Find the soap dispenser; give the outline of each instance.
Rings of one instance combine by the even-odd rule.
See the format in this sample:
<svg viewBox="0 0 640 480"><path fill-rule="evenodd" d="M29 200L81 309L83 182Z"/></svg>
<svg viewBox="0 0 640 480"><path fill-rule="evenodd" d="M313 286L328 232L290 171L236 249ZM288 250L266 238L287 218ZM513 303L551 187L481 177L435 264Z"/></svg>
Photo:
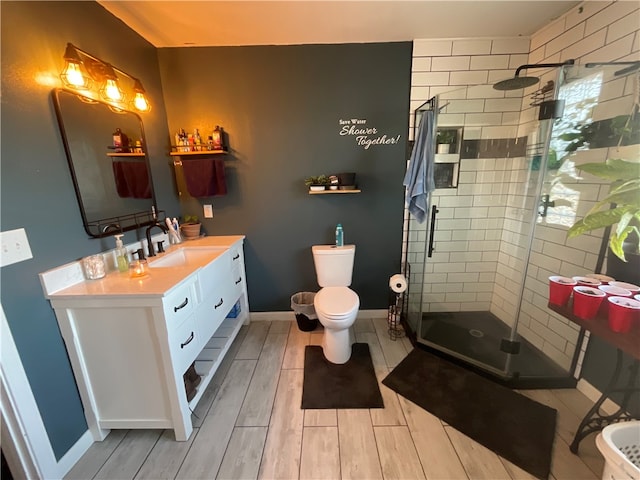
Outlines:
<svg viewBox="0 0 640 480"><path fill-rule="evenodd" d="M128 272L129 268L129 263L128 253L127 249L123 245L122 238L123 234L118 234L120 235L115 235L116 241L116 247L115 251L117 267L120 272Z"/></svg>

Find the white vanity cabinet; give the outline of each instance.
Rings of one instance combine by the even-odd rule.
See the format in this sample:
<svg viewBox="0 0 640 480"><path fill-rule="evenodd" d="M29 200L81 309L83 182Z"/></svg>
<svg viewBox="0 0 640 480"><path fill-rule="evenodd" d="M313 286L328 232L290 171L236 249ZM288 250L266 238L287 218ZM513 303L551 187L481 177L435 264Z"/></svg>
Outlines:
<svg viewBox="0 0 640 480"><path fill-rule="evenodd" d="M55 311L71 362L82 399L89 428L96 440L103 440L111 428L165 428L174 430L176 440L186 441L192 432L191 414L243 323L249 323L242 236L202 238L201 246L212 244L220 247L210 261L204 259L200 265L154 269L151 261L149 277L138 280L113 272L102 280L78 282L67 287L55 290L52 271L41 274L43 285ZM193 362L201 381L193 398L188 403L183 376Z"/></svg>

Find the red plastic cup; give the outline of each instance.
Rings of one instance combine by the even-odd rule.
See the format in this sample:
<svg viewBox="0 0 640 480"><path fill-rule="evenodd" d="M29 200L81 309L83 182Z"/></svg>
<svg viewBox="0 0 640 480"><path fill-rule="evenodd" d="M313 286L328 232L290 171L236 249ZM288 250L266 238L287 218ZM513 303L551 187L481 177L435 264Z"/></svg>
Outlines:
<svg viewBox="0 0 640 480"><path fill-rule="evenodd" d="M604 292L609 297L617 296L618 297L631 297L633 296L632 292L626 289L612 285L602 285L597 288Z"/></svg>
<svg viewBox="0 0 640 480"><path fill-rule="evenodd" d="M640 302L631 298L625 297L618 297L614 296L608 298L609 305L608 324L610 329L615 332L622 333L626 333L630 331L633 326L640 318Z"/></svg>
<svg viewBox="0 0 640 480"><path fill-rule="evenodd" d="M594 274L589 274L585 275L586 277L591 278L598 280L604 285L608 284L613 281L615 281L615 279L614 278L603 274L599 274L593 273Z"/></svg>
<svg viewBox="0 0 640 480"><path fill-rule="evenodd" d="M616 282L610 282L610 286L611 285L628 290L633 294L640 294L640 286L635 285L630 283L624 282L614 281Z"/></svg>
<svg viewBox="0 0 640 480"><path fill-rule="evenodd" d="M579 285L573 288L573 294L574 298L573 305L573 313L578 317L585 320L591 319L595 317L602 302L606 297L606 293L594 287L582 286Z"/></svg>
<svg viewBox="0 0 640 480"><path fill-rule="evenodd" d="M618 287L611 285L601 285L597 288L602 291L606 294L607 298L615 296L620 297L632 297L632 293L628 290ZM609 308L609 301L603 301L599 309L600 313L606 316Z"/></svg>
<svg viewBox="0 0 640 480"><path fill-rule="evenodd" d="M598 279L586 276L575 276L574 275L573 280L577 282L577 284L583 286L587 286L596 288L603 283Z"/></svg>
<svg viewBox="0 0 640 480"><path fill-rule="evenodd" d="M566 305L571 295L573 287L578 283L568 277L556 276L549 276L549 303L556 305L562 306Z"/></svg>

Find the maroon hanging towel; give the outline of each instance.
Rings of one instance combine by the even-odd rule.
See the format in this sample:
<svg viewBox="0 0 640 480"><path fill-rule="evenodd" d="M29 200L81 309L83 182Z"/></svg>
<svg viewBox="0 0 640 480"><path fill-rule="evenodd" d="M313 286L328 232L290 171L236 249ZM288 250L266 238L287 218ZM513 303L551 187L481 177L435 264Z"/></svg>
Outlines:
<svg viewBox="0 0 640 480"><path fill-rule="evenodd" d="M122 198L137 198L144 199L151 198L151 189L147 167L145 162L137 161L113 161L112 165L117 193Z"/></svg>
<svg viewBox="0 0 640 480"><path fill-rule="evenodd" d="M227 191L224 168L224 160L220 159L205 158L203 159L182 159L182 165L187 188L191 196L198 198L203 197L226 195Z"/></svg>

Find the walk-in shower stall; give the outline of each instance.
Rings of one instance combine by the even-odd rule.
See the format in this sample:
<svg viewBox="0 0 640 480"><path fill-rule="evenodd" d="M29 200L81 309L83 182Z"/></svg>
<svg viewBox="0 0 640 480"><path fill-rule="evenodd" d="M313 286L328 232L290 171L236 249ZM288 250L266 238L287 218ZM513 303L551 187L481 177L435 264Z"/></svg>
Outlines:
<svg viewBox="0 0 640 480"><path fill-rule="evenodd" d="M548 276L555 275L573 276L606 271L606 249L602 249L604 234L602 230L567 240L567 229L608 193L608 184L579 170L580 164L618 158L639 161L638 128L638 70L625 65L566 65L531 67L526 74L540 76L540 83L511 90L486 84L455 89L433 98L416 111L416 126L424 109L434 109L439 139L446 139L450 146L436 150L434 170L436 188L431 194L429 216L423 224L407 214L404 255L409 287L405 305L405 326L420 345L454 358L508 382L524 386L573 386L580 366L584 340L578 326L548 308ZM581 138L594 130L602 134L597 138Z"/></svg>

